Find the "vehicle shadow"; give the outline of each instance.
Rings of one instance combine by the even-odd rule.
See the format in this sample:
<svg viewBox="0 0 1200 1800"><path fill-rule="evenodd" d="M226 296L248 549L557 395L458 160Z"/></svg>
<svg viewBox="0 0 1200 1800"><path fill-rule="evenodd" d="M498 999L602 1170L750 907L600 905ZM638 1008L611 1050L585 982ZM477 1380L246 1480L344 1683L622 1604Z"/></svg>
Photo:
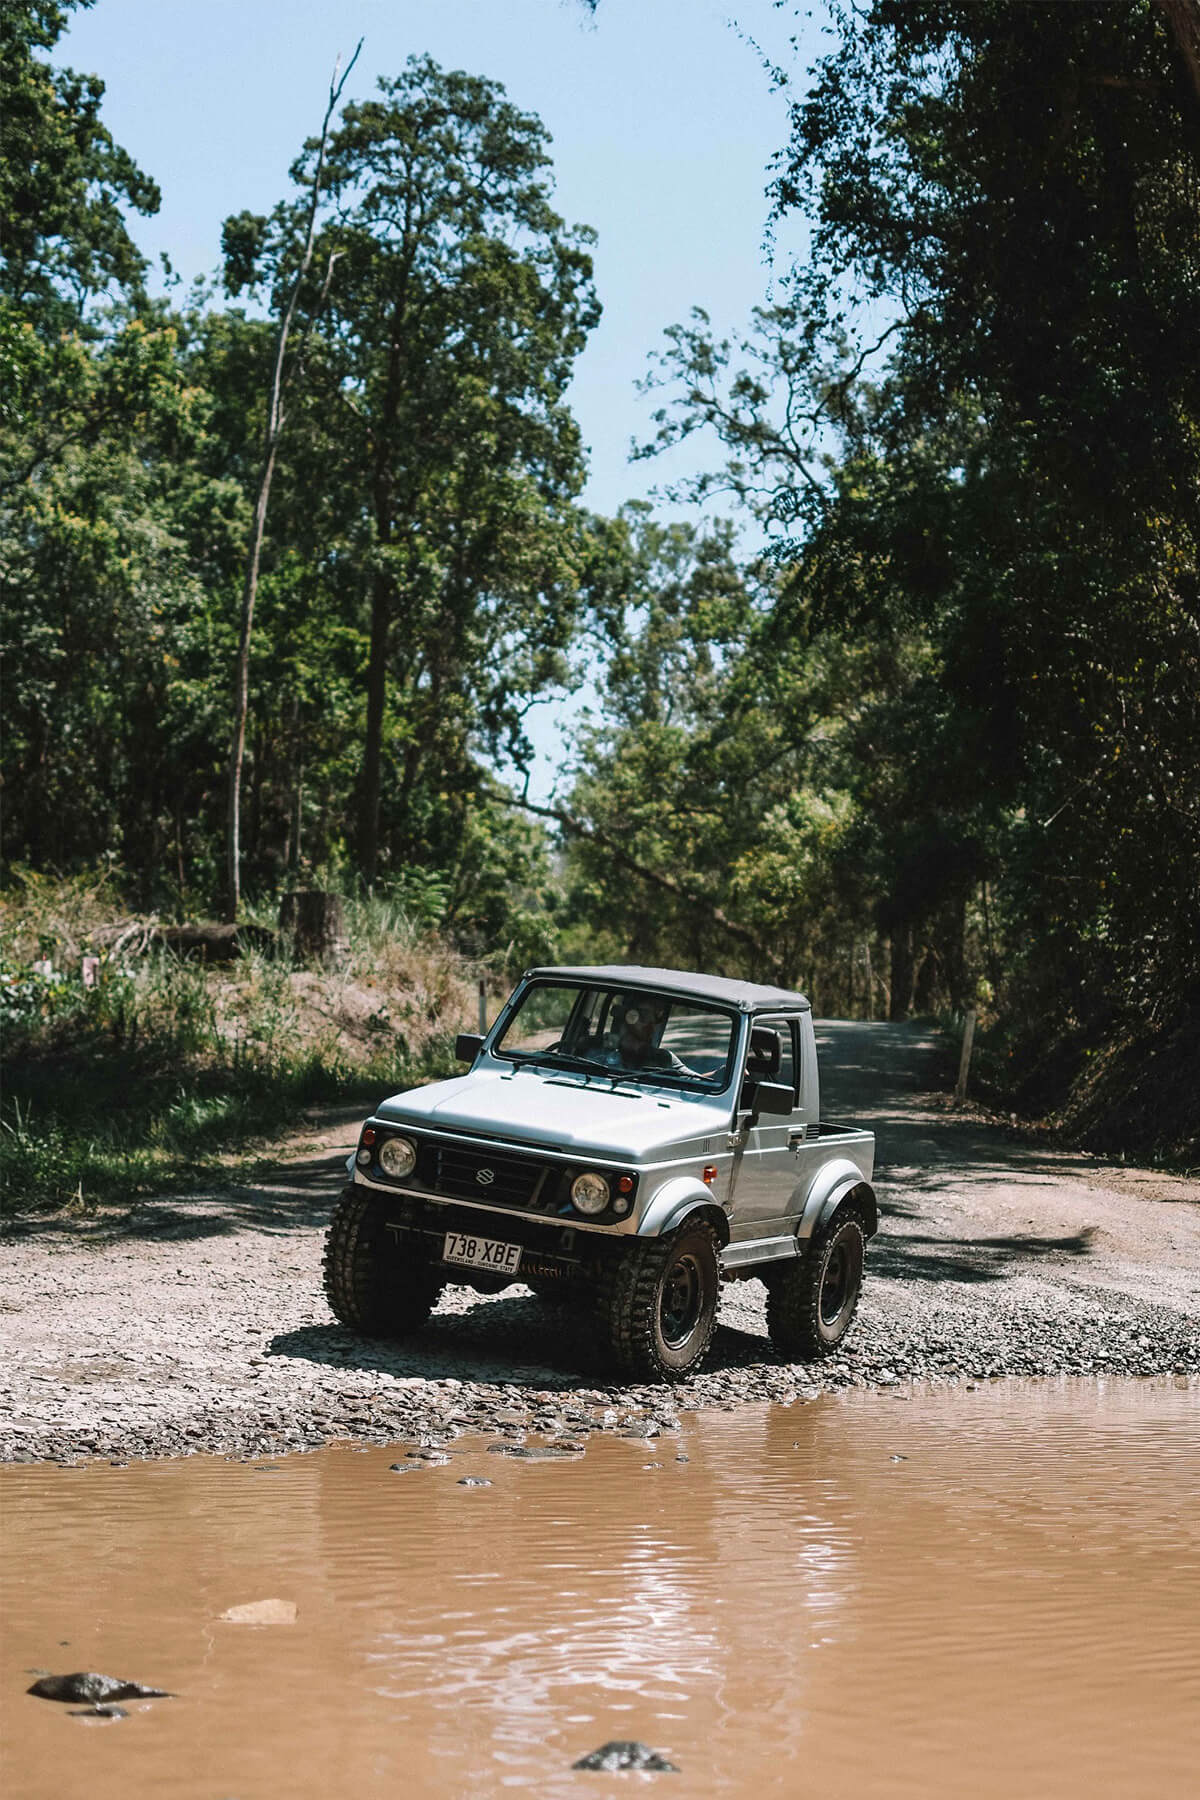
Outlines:
<svg viewBox="0 0 1200 1800"><path fill-rule="evenodd" d="M567 1392L613 1381L611 1369L605 1372L589 1319L527 1294L480 1297L464 1311L435 1313L417 1336L395 1341L360 1336L339 1325L313 1325L278 1334L269 1341L268 1354L286 1356L329 1367L372 1371L400 1379L459 1380L466 1384L536 1383L542 1390Z"/></svg>
<svg viewBox="0 0 1200 1800"><path fill-rule="evenodd" d="M515 1385L565 1397L575 1392L600 1390L619 1404L620 1391L635 1385L615 1373L587 1322L535 1300L491 1296L467 1313L436 1315L418 1337L397 1343L361 1337L338 1326L313 1325L277 1335L269 1343L268 1354L291 1357L331 1369L366 1371L396 1379L453 1380L480 1386ZM766 1336L719 1322L710 1351L693 1379L725 1370L783 1363ZM688 1380L669 1389L677 1405L688 1406L692 1383ZM644 1384L664 1391L664 1384Z"/></svg>

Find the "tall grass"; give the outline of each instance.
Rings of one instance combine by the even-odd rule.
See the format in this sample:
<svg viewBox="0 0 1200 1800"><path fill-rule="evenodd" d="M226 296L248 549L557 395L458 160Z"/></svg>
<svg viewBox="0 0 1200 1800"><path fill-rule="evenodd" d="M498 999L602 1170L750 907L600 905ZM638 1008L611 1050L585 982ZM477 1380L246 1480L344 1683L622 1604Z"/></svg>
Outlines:
<svg viewBox="0 0 1200 1800"><path fill-rule="evenodd" d="M263 1153L312 1104L361 1100L366 1107L383 1093L451 1068L453 1035L472 1021L475 969L387 901L355 901L348 908L351 948L346 965L332 971L298 969L286 954L250 953L228 968L209 968L160 951L139 957L122 951L101 956L93 985L84 985L82 958L118 909L102 881L55 884L30 878L0 896L0 1030L3 1034L3 1090L0 1094L0 1211L10 1215L32 1210L82 1211L191 1183L227 1181L242 1172L237 1159Z"/></svg>

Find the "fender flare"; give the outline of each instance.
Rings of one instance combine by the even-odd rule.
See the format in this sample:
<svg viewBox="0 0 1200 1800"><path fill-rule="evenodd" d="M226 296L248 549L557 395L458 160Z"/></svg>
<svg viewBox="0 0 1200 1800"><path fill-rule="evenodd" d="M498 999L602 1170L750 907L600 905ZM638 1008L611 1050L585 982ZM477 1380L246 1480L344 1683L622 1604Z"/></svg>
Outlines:
<svg viewBox="0 0 1200 1800"><path fill-rule="evenodd" d="M708 1187L694 1177L680 1176L669 1180L656 1190L638 1224L636 1234L639 1238L668 1236L693 1215L702 1214L716 1231L720 1248L724 1248L730 1237L729 1221Z"/></svg>
<svg viewBox="0 0 1200 1800"><path fill-rule="evenodd" d="M839 1158L820 1171L807 1195L797 1228L797 1238L803 1242L808 1240L831 1219L845 1201L852 1199L861 1204L865 1215L867 1238L872 1236L878 1231L878 1207L874 1190L857 1166L847 1158Z"/></svg>

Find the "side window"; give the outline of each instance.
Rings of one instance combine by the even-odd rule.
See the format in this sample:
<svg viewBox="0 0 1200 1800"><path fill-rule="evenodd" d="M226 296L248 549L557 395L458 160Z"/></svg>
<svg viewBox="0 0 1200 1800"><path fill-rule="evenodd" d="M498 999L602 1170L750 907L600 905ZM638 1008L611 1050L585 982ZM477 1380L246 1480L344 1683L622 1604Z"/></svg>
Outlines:
<svg viewBox="0 0 1200 1800"><path fill-rule="evenodd" d="M795 1040L792 1022L787 1018L757 1018L752 1028L751 1043L746 1072L748 1077L763 1079L790 1086L795 1097L797 1093L797 1069L795 1051Z"/></svg>

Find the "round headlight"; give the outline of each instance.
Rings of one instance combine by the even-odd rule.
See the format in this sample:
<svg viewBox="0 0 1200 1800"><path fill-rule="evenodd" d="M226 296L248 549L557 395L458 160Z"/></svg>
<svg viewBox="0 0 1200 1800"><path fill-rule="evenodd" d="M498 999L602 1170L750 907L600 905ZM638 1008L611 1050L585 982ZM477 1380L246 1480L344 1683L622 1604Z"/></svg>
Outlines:
<svg viewBox="0 0 1200 1800"><path fill-rule="evenodd" d="M403 1178L413 1171L416 1160L416 1149L411 1141L401 1136L393 1136L386 1139L379 1152L379 1162L384 1172L395 1178Z"/></svg>
<svg viewBox="0 0 1200 1800"><path fill-rule="evenodd" d="M588 1172L577 1177L571 1186L571 1200L576 1209L584 1214L593 1215L605 1210L609 1202L609 1187L607 1181L599 1174Z"/></svg>

